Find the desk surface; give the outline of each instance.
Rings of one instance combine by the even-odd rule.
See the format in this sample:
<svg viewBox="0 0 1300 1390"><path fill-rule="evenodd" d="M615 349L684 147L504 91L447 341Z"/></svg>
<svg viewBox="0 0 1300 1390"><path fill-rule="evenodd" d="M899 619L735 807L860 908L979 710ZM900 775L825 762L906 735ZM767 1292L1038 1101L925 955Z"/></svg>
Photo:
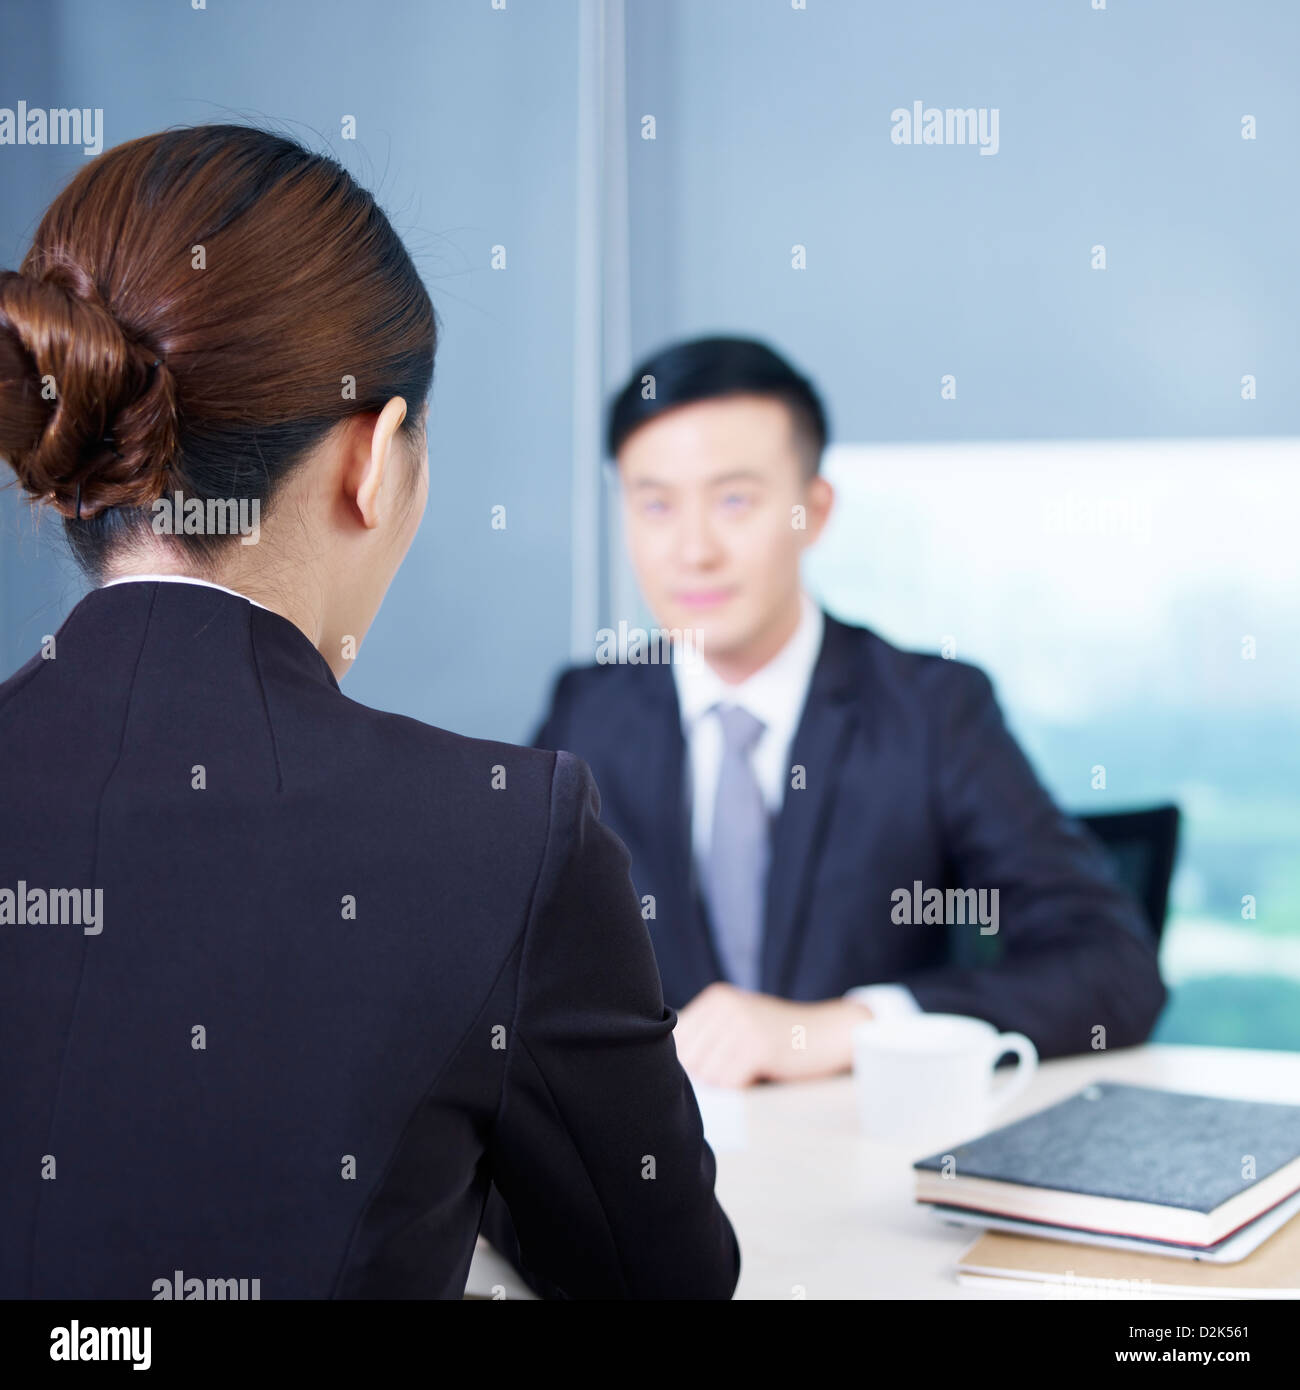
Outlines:
<svg viewBox="0 0 1300 1390"><path fill-rule="evenodd" d="M913 1201L912 1161L923 1154L865 1139L859 1134L852 1079L846 1076L826 1081L763 1086L735 1092L700 1091L701 1111L718 1160L717 1193L741 1241L742 1270L736 1298L756 1299L970 1298L996 1296L957 1286L955 1260L978 1232L945 1226ZM1046 1106L1097 1080L1111 1080L1242 1098L1300 1103L1300 1053L1177 1046L1151 1046L1058 1060L1043 1064L1024 1094L997 1117L1003 1124ZM503 1285L507 1297L531 1296L507 1264L482 1243L472 1265L467 1293L490 1296L493 1285Z"/></svg>

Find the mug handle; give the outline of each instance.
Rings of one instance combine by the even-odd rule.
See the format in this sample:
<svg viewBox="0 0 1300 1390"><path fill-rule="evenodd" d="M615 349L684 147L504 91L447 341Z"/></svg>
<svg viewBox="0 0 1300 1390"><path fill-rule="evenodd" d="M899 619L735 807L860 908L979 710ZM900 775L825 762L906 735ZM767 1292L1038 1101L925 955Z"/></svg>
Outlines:
<svg viewBox="0 0 1300 1390"><path fill-rule="evenodd" d="M1021 1032L1001 1033L994 1042L990 1062L990 1070L995 1070L998 1063L1007 1052L1016 1052L1018 1059L1018 1064L1013 1075L1006 1082L994 1088L991 1098L991 1107L994 1112L1002 1110L1025 1089L1035 1074L1039 1060L1037 1051L1032 1041Z"/></svg>

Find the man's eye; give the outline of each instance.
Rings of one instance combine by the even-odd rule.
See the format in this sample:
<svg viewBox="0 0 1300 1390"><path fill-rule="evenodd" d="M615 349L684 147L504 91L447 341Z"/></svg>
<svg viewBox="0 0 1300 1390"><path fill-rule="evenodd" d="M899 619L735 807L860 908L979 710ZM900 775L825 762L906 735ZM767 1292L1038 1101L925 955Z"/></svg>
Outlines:
<svg viewBox="0 0 1300 1390"><path fill-rule="evenodd" d="M724 507L730 510L742 510L751 504L752 498L747 494L737 493L725 494L722 500Z"/></svg>
<svg viewBox="0 0 1300 1390"><path fill-rule="evenodd" d="M646 513L652 515L661 515L667 512L669 506L661 499L646 499L642 505L642 510Z"/></svg>

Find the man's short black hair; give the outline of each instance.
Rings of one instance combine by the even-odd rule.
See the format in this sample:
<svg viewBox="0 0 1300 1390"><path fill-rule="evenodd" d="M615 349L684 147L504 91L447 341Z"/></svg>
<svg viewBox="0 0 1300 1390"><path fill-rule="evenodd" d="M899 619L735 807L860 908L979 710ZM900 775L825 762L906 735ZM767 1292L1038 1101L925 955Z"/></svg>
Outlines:
<svg viewBox="0 0 1300 1390"><path fill-rule="evenodd" d="M733 337L707 337L671 344L646 359L635 370L611 406L607 437L608 454L615 458L625 441L637 428L673 408L700 401L739 395L756 395L781 401L790 409L796 437L803 444L807 476L816 474L829 435L825 410L815 388L783 358L759 340Z"/></svg>

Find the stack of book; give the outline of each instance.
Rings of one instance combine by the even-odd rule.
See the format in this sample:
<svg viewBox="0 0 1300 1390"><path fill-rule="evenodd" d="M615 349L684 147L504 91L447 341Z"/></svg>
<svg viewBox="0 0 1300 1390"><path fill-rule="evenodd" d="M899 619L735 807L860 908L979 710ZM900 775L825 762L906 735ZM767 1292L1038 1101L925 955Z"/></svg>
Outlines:
<svg viewBox="0 0 1300 1390"><path fill-rule="evenodd" d="M1291 1219L1300 1209L1300 1106L1218 1098L1104 1082L1087 1088L1052 1107L916 1163L916 1197L947 1222L982 1227L986 1232L961 1256L958 1281L1012 1294L1075 1291L1182 1297L1300 1297L1300 1223Z"/></svg>

